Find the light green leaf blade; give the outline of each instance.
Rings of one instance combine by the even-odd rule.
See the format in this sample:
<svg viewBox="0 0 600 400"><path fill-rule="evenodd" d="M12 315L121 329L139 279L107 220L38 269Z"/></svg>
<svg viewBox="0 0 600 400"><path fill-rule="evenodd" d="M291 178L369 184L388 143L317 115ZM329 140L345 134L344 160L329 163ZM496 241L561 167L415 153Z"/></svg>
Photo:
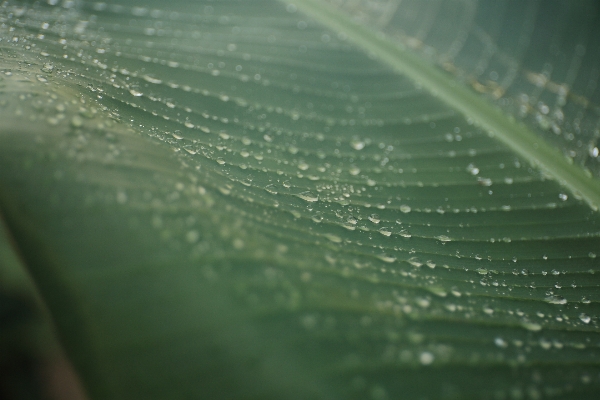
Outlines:
<svg viewBox="0 0 600 400"><path fill-rule="evenodd" d="M278 1L146 2L137 4L65 3L56 6L7 2L2 7L1 49L0 207L53 316L65 347L92 398L398 398L591 397L598 389L598 214L587 206L596 183L579 170L580 183L564 182L586 196L584 201L528 163L532 161L473 124L483 111L459 109L365 52L340 34ZM551 168L573 171L553 149ZM453 77L438 74L444 86L451 87ZM357 28L357 35L367 37L372 32ZM524 154L535 153L530 142ZM504 116L501 123L517 124Z"/></svg>

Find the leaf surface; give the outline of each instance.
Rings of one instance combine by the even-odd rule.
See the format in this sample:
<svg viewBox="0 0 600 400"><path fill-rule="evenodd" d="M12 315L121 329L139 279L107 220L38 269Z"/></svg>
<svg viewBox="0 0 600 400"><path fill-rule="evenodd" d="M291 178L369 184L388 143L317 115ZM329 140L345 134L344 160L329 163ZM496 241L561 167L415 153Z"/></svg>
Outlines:
<svg viewBox="0 0 600 400"><path fill-rule="evenodd" d="M340 13L317 21L282 1L239 1L106 3L70 2L55 4L4 2L0 9L0 118L0 210L53 317L63 343L92 399L259 398L591 398L598 389L599 214L592 209L598 185L593 160L574 157L571 165L559 152L575 149L547 137L547 132L504 106L502 113L488 104L502 100L478 97L468 91L469 75L440 72L419 53L401 49L400 21L373 24L378 9L356 2L337 2ZM413 2L405 8L443 22L442 14L428 9L454 2ZM564 108L565 132L583 108L571 95ZM502 98L517 101L522 90L534 99L534 91L515 80ZM482 60L474 51L470 64L461 52L454 59L462 72ZM422 68L413 73L396 68L405 56ZM593 156L594 134L584 130L582 144ZM435 74L432 84L415 81L418 75ZM490 135L486 117L503 125ZM498 137L502 136L526 141L514 147ZM344 13L364 19L356 29ZM372 32L399 34L400 43ZM381 62L387 45L395 61ZM472 20L486 17L484 3ZM375 46L370 55L361 38ZM323 6L309 0L296 3Z"/></svg>

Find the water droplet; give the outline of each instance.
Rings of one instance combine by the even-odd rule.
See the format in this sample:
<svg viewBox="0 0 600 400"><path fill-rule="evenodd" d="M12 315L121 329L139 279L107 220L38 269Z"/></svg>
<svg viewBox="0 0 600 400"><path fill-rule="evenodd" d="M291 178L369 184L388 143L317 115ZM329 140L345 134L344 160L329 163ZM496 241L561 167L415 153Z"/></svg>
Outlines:
<svg viewBox="0 0 600 400"><path fill-rule="evenodd" d="M545 298L545 301L549 303L549 304L553 304L560 305L567 304L567 299L559 295L550 295Z"/></svg>
<svg viewBox="0 0 600 400"><path fill-rule="evenodd" d="M434 285L432 286L427 286L426 289L433 294L440 297L445 297L447 296L447 292L443 287Z"/></svg>
<svg viewBox="0 0 600 400"><path fill-rule="evenodd" d="M379 254L381 255L377 255L377 258L383 261L388 263L392 263L396 261L396 257L386 254Z"/></svg>
<svg viewBox="0 0 600 400"><path fill-rule="evenodd" d="M579 319L586 324L589 324L590 320L591 322L591 317L588 315L584 313L582 313L579 315Z"/></svg>
<svg viewBox="0 0 600 400"><path fill-rule="evenodd" d="M407 262L415 267L420 267L424 264L416 257L413 257L409 259L408 258Z"/></svg>
<svg viewBox="0 0 600 400"><path fill-rule="evenodd" d="M308 202L315 202L319 200L318 195L315 194L310 191L306 191L295 195L298 197Z"/></svg>
<svg viewBox="0 0 600 400"><path fill-rule="evenodd" d="M51 73L54 69L54 65L50 63L45 63L41 69L41 71L48 73Z"/></svg>
<svg viewBox="0 0 600 400"><path fill-rule="evenodd" d="M400 211L404 213L408 213L411 212L411 207L407 205L401 205L400 207Z"/></svg>
<svg viewBox="0 0 600 400"><path fill-rule="evenodd" d="M540 324L525 321L521 323L521 326L526 329L530 331L536 332L541 330L542 328Z"/></svg>
<svg viewBox="0 0 600 400"><path fill-rule="evenodd" d="M439 235L434 238L442 242L450 242L452 239L449 237L445 235Z"/></svg>
<svg viewBox="0 0 600 400"><path fill-rule="evenodd" d="M71 125L76 128L83 126L83 120L82 118L78 116L74 116L71 120Z"/></svg>
<svg viewBox="0 0 600 400"><path fill-rule="evenodd" d="M419 360L422 365L428 365L432 364L435 358L433 354L429 352L425 351L427 352L422 352L419 356Z"/></svg>
<svg viewBox="0 0 600 400"><path fill-rule="evenodd" d="M275 195L278 193L276 189L275 185L271 184L265 187L265 189L267 192L272 194Z"/></svg>
<svg viewBox="0 0 600 400"><path fill-rule="evenodd" d="M146 81L150 83L157 84L161 84L162 82L162 80L152 77L148 75L144 75L143 78Z"/></svg>
<svg viewBox="0 0 600 400"><path fill-rule="evenodd" d="M469 164L466 169L467 169L468 173L469 171L472 175L476 175L479 174L480 170L472 164Z"/></svg>
<svg viewBox="0 0 600 400"><path fill-rule="evenodd" d="M499 337L498 337L494 339L494 344L498 347L502 348L506 348L508 345L508 343L503 339Z"/></svg>
<svg viewBox="0 0 600 400"><path fill-rule="evenodd" d="M412 236L412 235L408 230L404 229L403 229L398 232L399 235L405 238L411 238Z"/></svg>
<svg viewBox="0 0 600 400"><path fill-rule="evenodd" d="M135 89L130 89L129 91L131 95L135 97L139 97L143 96L143 93Z"/></svg>
<svg viewBox="0 0 600 400"><path fill-rule="evenodd" d="M380 220L380 219L379 215L375 214L371 214L368 218L370 221L376 224L379 224Z"/></svg>
<svg viewBox="0 0 600 400"><path fill-rule="evenodd" d="M552 343L544 338L540 338L539 342L541 347L546 350L550 349L552 345Z"/></svg>
<svg viewBox="0 0 600 400"><path fill-rule="evenodd" d="M391 236L392 233L390 229L386 227L383 227L379 229L379 233L381 233L383 235L388 237Z"/></svg>
<svg viewBox="0 0 600 400"><path fill-rule="evenodd" d="M227 162L222 158L220 157L216 159L216 162L221 165L223 165Z"/></svg>
<svg viewBox="0 0 600 400"><path fill-rule="evenodd" d="M332 242L335 243L341 243L342 241L342 240L339 236L332 234L325 234L324 236Z"/></svg>
<svg viewBox="0 0 600 400"><path fill-rule="evenodd" d="M365 142L358 139L353 139L350 143L351 146L356 150L362 150L365 146Z"/></svg>
<svg viewBox="0 0 600 400"><path fill-rule="evenodd" d="M361 171L358 167L354 166L351 166L349 170L349 173L354 176L358 175Z"/></svg>

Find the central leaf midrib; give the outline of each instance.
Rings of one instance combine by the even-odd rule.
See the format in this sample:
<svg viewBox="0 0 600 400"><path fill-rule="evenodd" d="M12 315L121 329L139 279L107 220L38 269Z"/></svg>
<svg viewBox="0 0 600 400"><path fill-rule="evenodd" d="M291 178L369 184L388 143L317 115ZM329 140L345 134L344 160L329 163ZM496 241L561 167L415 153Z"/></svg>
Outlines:
<svg viewBox="0 0 600 400"><path fill-rule="evenodd" d="M570 160L524 125L508 117L498 108L486 101L459 82L448 76L438 68L366 27L358 24L346 17L339 11L319 0L296 0L294 4L302 11L333 31L343 32L353 43L389 66L397 72L417 82L438 99L458 111L466 117L472 119L476 124L512 149L517 154L555 179L573 193L582 197L596 212L600 207L600 182Z"/></svg>

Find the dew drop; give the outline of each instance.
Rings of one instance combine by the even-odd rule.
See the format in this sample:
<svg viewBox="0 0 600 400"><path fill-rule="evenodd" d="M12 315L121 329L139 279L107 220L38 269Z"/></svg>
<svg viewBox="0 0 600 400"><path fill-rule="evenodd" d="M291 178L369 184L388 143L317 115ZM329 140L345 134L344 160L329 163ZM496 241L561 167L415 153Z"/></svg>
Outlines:
<svg viewBox="0 0 600 400"><path fill-rule="evenodd" d="M350 143L351 146L356 150L362 150L365 146L365 142L358 139L353 139Z"/></svg>
<svg viewBox="0 0 600 400"><path fill-rule="evenodd" d="M409 259L408 258L407 262L415 267L420 267L424 264L416 257L413 257Z"/></svg>
<svg viewBox="0 0 600 400"><path fill-rule="evenodd" d="M42 72L51 73L54 69L54 65L49 63L45 63L41 69Z"/></svg>
<svg viewBox="0 0 600 400"><path fill-rule="evenodd" d="M579 319L586 324L589 324L591 320L591 317L588 315L584 313L582 313L579 315Z"/></svg>
<svg viewBox="0 0 600 400"><path fill-rule="evenodd" d="M379 233L381 233L383 235L388 237L391 236L392 233L390 229L386 227L383 227L379 229Z"/></svg>
<svg viewBox="0 0 600 400"><path fill-rule="evenodd" d="M530 331L536 332L541 330L542 328L540 324L529 322L522 322L521 325L524 328Z"/></svg>
<svg viewBox="0 0 600 400"><path fill-rule="evenodd" d="M401 205L400 207L400 211L404 213L408 213L411 212L411 207L407 205Z"/></svg>
<svg viewBox="0 0 600 400"><path fill-rule="evenodd" d="M427 352L422 352L419 356L419 360L422 365L428 365L432 364L435 358L433 354L429 352L425 351Z"/></svg>
<svg viewBox="0 0 600 400"><path fill-rule="evenodd" d="M342 240L339 236L332 234L325 234L325 237L329 240L334 243L341 243L342 241Z"/></svg>
<svg viewBox="0 0 600 400"><path fill-rule="evenodd" d="M397 233L404 238L411 238L412 236L412 235L408 230L404 229L403 229Z"/></svg>
<svg viewBox="0 0 600 400"><path fill-rule="evenodd" d="M559 295L550 295L545 298L545 301L549 303L550 304L562 305L567 304L567 299Z"/></svg>
<svg viewBox="0 0 600 400"><path fill-rule="evenodd" d="M381 255L377 255L377 258L383 261L388 263L392 263L396 261L396 257L386 254L379 254Z"/></svg>
<svg viewBox="0 0 600 400"><path fill-rule="evenodd" d="M161 84L162 82L162 80L152 77L148 75L144 75L143 78L146 81L150 83L157 84Z"/></svg>
<svg viewBox="0 0 600 400"><path fill-rule="evenodd" d="M368 218L370 221L376 224L378 224L380 223L380 219L379 215L375 214L371 214Z"/></svg>
<svg viewBox="0 0 600 400"><path fill-rule="evenodd" d="M144 94L143 93L134 89L130 89L129 91L132 96L136 97L140 97Z"/></svg>
<svg viewBox="0 0 600 400"><path fill-rule="evenodd" d="M506 348L508 345L508 343L503 339L499 337L498 337L494 339L494 343L497 347L502 348Z"/></svg>
<svg viewBox="0 0 600 400"><path fill-rule="evenodd" d="M318 195L315 194L310 191L306 191L295 195L299 198L308 202L315 202L319 200Z"/></svg>
<svg viewBox="0 0 600 400"><path fill-rule="evenodd" d="M271 184L265 187L265 189L267 192L272 194L275 195L278 193L276 189L275 185Z"/></svg>

